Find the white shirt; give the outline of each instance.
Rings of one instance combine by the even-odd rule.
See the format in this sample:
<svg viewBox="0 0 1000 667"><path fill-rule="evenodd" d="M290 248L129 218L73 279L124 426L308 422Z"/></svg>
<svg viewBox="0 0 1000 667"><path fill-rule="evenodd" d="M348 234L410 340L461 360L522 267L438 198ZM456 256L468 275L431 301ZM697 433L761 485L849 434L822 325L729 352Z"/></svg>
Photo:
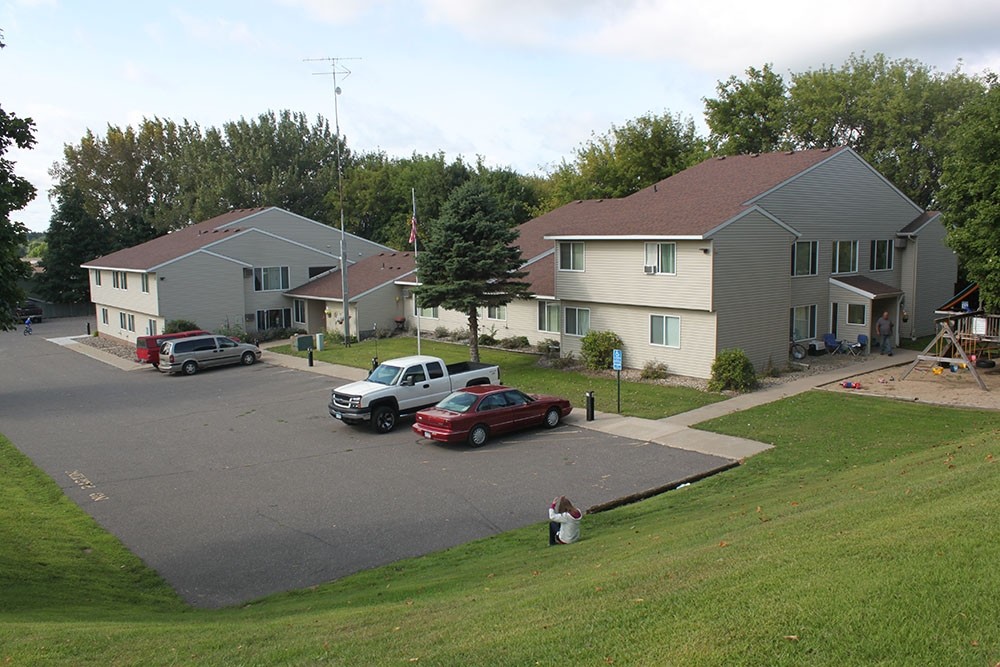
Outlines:
<svg viewBox="0 0 1000 667"><path fill-rule="evenodd" d="M576 515L570 512L558 513L554 508L549 507L549 516L550 520L562 524L557 534L559 541L566 544L573 543L579 539L580 531L580 522L582 518L582 514L578 509Z"/></svg>

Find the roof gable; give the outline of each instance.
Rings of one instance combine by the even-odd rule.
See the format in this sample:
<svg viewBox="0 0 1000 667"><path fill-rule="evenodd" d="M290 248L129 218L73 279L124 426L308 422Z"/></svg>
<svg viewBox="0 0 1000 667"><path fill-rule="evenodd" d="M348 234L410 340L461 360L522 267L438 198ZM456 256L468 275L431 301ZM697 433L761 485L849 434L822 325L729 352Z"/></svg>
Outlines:
<svg viewBox="0 0 1000 667"><path fill-rule="evenodd" d="M362 297L365 293L416 272L416 265L413 253L407 252L382 252L357 262L348 268L348 296L352 300ZM286 292L287 296L306 298L343 300L342 277L339 268L320 275L301 285Z"/></svg>

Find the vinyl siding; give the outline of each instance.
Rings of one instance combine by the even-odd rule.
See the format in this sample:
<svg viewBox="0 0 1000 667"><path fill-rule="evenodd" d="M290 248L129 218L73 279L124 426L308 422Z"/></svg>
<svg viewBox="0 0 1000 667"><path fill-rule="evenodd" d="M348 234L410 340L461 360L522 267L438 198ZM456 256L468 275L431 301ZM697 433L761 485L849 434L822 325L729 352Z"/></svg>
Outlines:
<svg viewBox="0 0 1000 667"><path fill-rule="evenodd" d="M623 341L623 365L628 368L640 369L650 362L664 364L670 374L704 378L710 377L712 364L714 360L716 335L715 315L709 312L676 309L641 307L613 304L600 304L564 301L562 305L565 322L565 307L590 308L590 328L594 331L614 331ZM652 315L678 317L680 321L680 346L676 348L650 344L650 319ZM582 337L562 335L561 356L571 354L580 359Z"/></svg>
<svg viewBox="0 0 1000 667"><path fill-rule="evenodd" d="M366 293L360 301L353 302L355 317L351 324L351 330L357 336L359 331L366 332L374 329L392 332L395 326L394 318L403 314L402 288L392 283L389 283Z"/></svg>
<svg viewBox="0 0 1000 667"><path fill-rule="evenodd" d="M629 240L618 241L584 241L584 271L556 271L556 293L560 299L586 302L686 309L711 310L712 258L701 250L710 246L708 241L680 241L676 243L676 275L648 275L644 273L645 255L645 241Z"/></svg>
<svg viewBox="0 0 1000 667"><path fill-rule="evenodd" d="M736 348L744 350L758 371L785 366L788 353L788 327L791 298L790 245L795 236L758 212L752 212L718 232L713 240L715 297L714 301L717 312L717 351Z"/></svg>
<svg viewBox="0 0 1000 667"><path fill-rule="evenodd" d="M245 321L244 314L254 311L247 308L244 297L244 284L252 279L244 278L243 265L203 253L197 253L162 268L160 272L160 312L166 320L182 319L190 320L203 329L214 331L227 325L254 328L254 323Z"/></svg>
<svg viewBox="0 0 1000 667"><path fill-rule="evenodd" d="M256 228L286 239L326 252L339 258L341 234L340 230L328 225L295 215L282 209L272 208L244 220L238 221L230 225L230 229ZM346 240L348 255L353 262L389 249L387 247L347 233Z"/></svg>
<svg viewBox="0 0 1000 667"><path fill-rule="evenodd" d="M113 337L129 342L134 342L137 336L147 335L148 320L157 320L158 331L162 331L163 321L159 314L157 298L159 286L156 273L148 274L148 293L142 291L142 272L125 271L127 290L114 287L113 271L107 270L101 271L101 285L97 285L94 280L94 271L90 270L89 274L91 298L97 312L97 330L99 334ZM135 331L120 327L120 312L133 317ZM109 322L105 326L100 318L101 308L107 308Z"/></svg>
<svg viewBox="0 0 1000 667"><path fill-rule="evenodd" d="M559 332L540 332L537 328L537 301L533 299L519 299L507 305L507 320L493 320L482 317L479 321L480 335L495 329L496 339L501 340L524 335L532 345L548 339L559 340ZM466 314L439 307L439 318L420 318L422 331L432 333L439 326L451 331L468 329L468 318ZM413 314L412 299L406 298L405 314L408 328L416 328L416 319Z"/></svg>
<svg viewBox="0 0 1000 667"><path fill-rule="evenodd" d="M954 252L945 245L946 230L938 220L930 223L922 229L918 239L909 241L909 246L915 246L916 263L915 296L907 295L905 307L910 315L910 323L901 323L900 335L919 337L936 333L933 321L936 316L935 309L955 296L957 276L957 258Z"/></svg>

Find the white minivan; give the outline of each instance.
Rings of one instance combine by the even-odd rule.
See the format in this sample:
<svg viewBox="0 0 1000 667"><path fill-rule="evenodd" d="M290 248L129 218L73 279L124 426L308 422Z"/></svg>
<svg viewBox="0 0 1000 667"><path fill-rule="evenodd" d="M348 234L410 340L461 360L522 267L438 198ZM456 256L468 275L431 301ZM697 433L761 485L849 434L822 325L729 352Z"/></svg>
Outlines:
<svg viewBox="0 0 1000 667"><path fill-rule="evenodd" d="M231 364L252 365L261 358L261 351L257 345L239 342L227 337L218 335L202 335L165 341L160 349L158 370L165 373L176 373L181 372L187 375L192 375L202 368Z"/></svg>

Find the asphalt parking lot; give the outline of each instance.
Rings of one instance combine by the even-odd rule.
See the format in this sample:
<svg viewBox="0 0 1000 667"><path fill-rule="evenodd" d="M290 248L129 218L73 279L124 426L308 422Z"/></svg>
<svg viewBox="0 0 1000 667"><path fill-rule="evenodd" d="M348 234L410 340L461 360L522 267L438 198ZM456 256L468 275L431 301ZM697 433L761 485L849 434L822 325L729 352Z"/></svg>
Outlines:
<svg viewBox="0 0 1000 667"><path fill-rule="evenodd" d="M66 494L160 574L192 605L213 608L243 603L276 592L316 585L365 569L537 523L539 549L547 545L546 508L553 495L566 494L583 508L598 505L731 465L728 459L610 435L572 425L492 440L481 450L435 444L414 437L406 420L395 432L381 436L334 421L326 412L332 378L265 363L221 368L191 376L164 376L152 369L125 372L51 341L85 333L86 319L76 318L36 324L34 336L0 332L0 431L56 481Z"/></svg>

